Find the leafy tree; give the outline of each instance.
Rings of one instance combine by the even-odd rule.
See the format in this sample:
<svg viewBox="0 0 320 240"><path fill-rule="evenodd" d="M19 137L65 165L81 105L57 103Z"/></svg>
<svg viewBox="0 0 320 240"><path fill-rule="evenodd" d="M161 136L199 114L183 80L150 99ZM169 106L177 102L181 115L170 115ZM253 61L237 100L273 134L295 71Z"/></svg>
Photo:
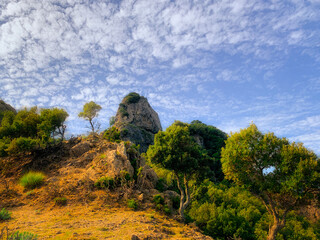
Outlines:
<svg viewBox="0 0 320 240"><path fill-rule="evenodd" d="M69 116L67 112L63 109L55 108L51 108L53 109L41 109L40 114L41 124L38 125L39 133L38 133L42 138L49 139L50 137L54 138L56 136L60 135L63 141L64 137L66 126L64 123L67 117Z"/></svg>
<svg viewBox="0 0 320 240"><path fill-rule="evenodd" d="M90 125L90 127L93 133L99 128L99 124L93 119L98 116L98 112L102 109L101 106L92 101L88 103L86 103L83 107L83 111L78 114L79 117L84 118L84 119L89 121Z"/></svg>
<svg viewBox="0 0 320 240"><path fill-rule="evenodd" d="M177 180L177 184L181 194L179 213L182 219L185 219L184 211L191 201L189 181L199 168L199 164L203 156L200 147L193 139L190 135L187 124L179 122L167 127L166 131L160 131L155 135L154 144L150 146L146 154L147 158L152 162L158 164L164 168L170 170L172 170Z"/></svg>
<svg viewBox="0 0 320 240"><path fill-rule="evenodd" d="M285 226L287 215L290 211L298 207L309 203L319 192L320 181L319 160L313 152L307 149L300 143L290 143L286 138L278 138L272 133L262 134L253 123L247 128L242 130L238 133L233 133L226 142L226 146L222 150L222 168L226 178L232 180L237 184L245 187L262 201L273 219L273 223L269 227L268 240L272 240L276 238L277 233Z"/></svg>

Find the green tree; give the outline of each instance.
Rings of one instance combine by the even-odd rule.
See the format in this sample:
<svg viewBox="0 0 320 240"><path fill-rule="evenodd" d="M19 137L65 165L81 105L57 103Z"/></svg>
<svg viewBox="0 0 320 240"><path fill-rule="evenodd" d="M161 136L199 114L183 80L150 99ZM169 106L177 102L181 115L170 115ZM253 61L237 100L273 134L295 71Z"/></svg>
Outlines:
<svg viewBox="0 0 320 240"><path fill-rule="evenodd" d="M53 138L59 135L61 136L61 141L62 139L63 141L66 128L66 126L64 123L67 117L69 116L67 112L63 109L55 108L51 108L53 109L41 109L40 114L41 124L38 125L38 135L40 135L42 139L43 138L48 139L51 137Z"/></svg>
<svg viewBox="0 0 320 240"><path fill-rule="evenodd" d="M319 192L320 181L319 160L313 152L307 149L300 143L290 143L286 138L278 138L272 133L261 134L256 125L252 124L247 128L242 130L238 133L234 133L227 139L225 148L222 149L222 169L226 178L232 180L237 184L245 187L262 201L273 219L273 223L269 227L268 240L272 240L276 238L277 233L285 226L288 213L298 207L309 203Z"/></svg>
<svg viewBox="0 0 320 240"><path fill-rule="evenodd" d="M84 119L89 121L90 125L90 127L93 133L95 132L95 130L99 129L99 124L93 119L98 116L98 112L101 110L101 106L92 101L88 103L86 103L83 107L83 111L78 114L79 117L84 118Z"/></svg>
<svg viewBox="0 0 320 240"><path fill-rule="evenodd" d="M200 147L190 135L188 125L180 122L178 122L167 128L166 131L160 131L155 135L154 144L150 146L146 154L147 158L152 162L158 164L165 169L172 170L176 178L178 187L181 193L180 202L179 213L182 219L185 219L184 211L191 201L190 188L189 182L194 174L198 171L200 162L203 157Z"/></svg>

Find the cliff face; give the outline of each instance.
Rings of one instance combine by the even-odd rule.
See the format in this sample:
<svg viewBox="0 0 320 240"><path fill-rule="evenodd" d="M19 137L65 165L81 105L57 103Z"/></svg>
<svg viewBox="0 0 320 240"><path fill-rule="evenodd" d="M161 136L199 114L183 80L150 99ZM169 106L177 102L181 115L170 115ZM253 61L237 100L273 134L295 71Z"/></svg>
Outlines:
<svg viewBox="0 0 320 240"><path fill-rule="evenodd" d="M16 113L16 110L10 105L6 103L2 100L0 100L0 112L8 111L12 111L12 112Z"/></svg>
<svg viewBox="0 0 320 240"><path fill-rule="evenodd" d="M149 145L153 144L154 134L155 134L162 129L160 121L158 115L152 108L145 97L143 97L136 93L130 93L124 98L120 104L116 115L115 122L114 126L120 130L121 134L121 139L125 141L128 140L136 144L136 145L140 144L140 151L145 152L148 148Z"/></svg>
<svg viewBox="0 0 320 240"><path fill-rule="evenodd" d="M7 111L11 111L15 113L16 113L16 110L10 105L6 103L2 100L0 98L0 125L2 120L3 114L3 112Z"/></svg>

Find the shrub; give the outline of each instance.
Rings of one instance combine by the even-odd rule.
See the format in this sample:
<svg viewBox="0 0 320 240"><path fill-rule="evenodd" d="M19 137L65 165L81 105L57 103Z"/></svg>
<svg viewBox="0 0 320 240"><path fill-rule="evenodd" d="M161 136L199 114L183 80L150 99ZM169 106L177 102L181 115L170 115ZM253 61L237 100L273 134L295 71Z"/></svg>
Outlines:
<svg viewBox="0 0 320 240"><path fill-rule="evenodd" d="M56 197L54 200L55 204L59 206L65 206L67 203L67 199L64 197Z"/></svg>
<svg viewBox="0 0 320 240"><path fill-rule="evenodd" d="M124 99L124 102L128 104L135 103L137 103L140 99L141 98L139 94L134 92L129 93Z"/></svg>
<svg viewBox="0 0 320 240"><path fill-rule="evenodd" d="M163 205L164 203L164 198L159 194L155 195L154 194L153 201L155 204L159 204Z"/></svg>
<svg viewBox="0 0 320 240"><path fill-rule="evenodd" d="M116 127L112 127L108 129L107 129L104 134L103 137L109 141L112 142L120 142L120 132Z"/></svg>
<svg viewBox="0 0 320 240"><path fill-rule="evenodd" d="M96 185L94 186L100 189L110 189L108 190L114 189L115 185L115 182L113 178L107 176L103 176L105 177L102 177L96 181L94 185Z"/></svg>
<svg viewBox="0 0 320 240"><path fill-rule="evenodd" d="M132 209L136 210L138 207L138 203L134 200L136 199L129 199L127 202L127 206Z"/></svg>
<svg viewBox="0 0 320 240"><path fill-rule="evenodd" d="M45 176L43 173L39 172L33 172L31 171L24 175L23 176L20 180L20 183L24 188L29 189L33 189L40 186L44 183Z"/></svg>
<svg viewBox="0 0 320 240"><path fill-rule="evenodd" d="M21 233L18 231L10 235L11 236L7 239L14 240L36 240L38 239L37 235L35 235L31 233L27 232L23 232Z"/></svg>
<svg viewBox="0 0 320 240"><path fill-rule="evenodd" d="M0 220L7 220L11 218L11 213L7 210L4 208L0 211Z"/></svg>

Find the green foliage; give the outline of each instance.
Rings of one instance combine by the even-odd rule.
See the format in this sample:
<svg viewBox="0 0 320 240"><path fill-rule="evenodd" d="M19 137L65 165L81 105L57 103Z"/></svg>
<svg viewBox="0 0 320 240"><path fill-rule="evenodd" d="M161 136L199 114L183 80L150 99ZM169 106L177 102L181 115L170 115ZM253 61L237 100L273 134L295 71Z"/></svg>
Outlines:
<svg viewBox="0 0 320 240"><path fill-rule="evenodd" d="M155 189L156 189L161 192L162 192L166 190L165 187L166 186L165 183L165 179L163 178L159 178L156 184Z"/></svg>
<svg viewBox="0 0 320 240"><path fill-rule="evenodd" d="M155 204L159 204L163 205L164 203L164 198L159 194L155 195L154 194L153 201Z"/></svg>
<svg viewBox="0 0 320 240"><path fill-rule="evenodd" d="M278 138L272 133L262 134L253 123L247 129L243 129L238 133L233 133L226 142L226 146L222 150L222 167L225 177L244 187L257 196L263 201L268 211L276 220L273 227L284 228L288 211L306 204L316 196L312 193L319 188L320 182L319 160L313 152L307 149L300 143L290 143L286 138ZM278 233L269 231L270 237Z"/></svg>
<svg viewBox="0 0 320 240"><path fill-rule="evenodd" d="M113 126L113 127L110 128L106 130L103 136L106 139L111 142L120 142L120 132L117 128Z"/></svg>
<svg viewBox="0 0 320 240"><path fill-rule="evenodd" d="M83 107L83 111L78 114L79 117L84 118L84 119L89 121L92 132L95 132L95 128L98 128L99 126L99 124L93 120L98 116L98 112L103 108L101 106L92 101L88 103L86 103Z"/></svg>
<svg viewBox="0 0 320 240"><path fill-rule="evenodd" d="M135 210L138 208L138 204L135 199L129 199L127 202L127 206L132 209Z"/></svg>
<svg viewBox="0 0 320 240"><path fill-rule="evenodd" d="M128 117L129 115L127 111L127 106L125 104L121 103L119 105L119 111L122 117Z"/></svg>
<svg viewBox="0 0 320 240"><path fill-rule="evenodd" d="M224 178L224 176L221 167L221 148L225 146L225 141L227 138L227 134L217 128L213 126L207 125L201 122L202 121L195 120L188 126L190 133L196 140L204 149L207 156L203 159L202 166L205 166L201 174L202 179L208 178L215 182L221 182Z"/></svg>
<svg viewBox="0 0 320 240"><path fill-rule="evenodd" d="M153 201L155 204L155 208L160 211L164 212L166 214L171 214L171 212L170 208L166 205L163 197L159 194L155 195L154 194Z"/></svg>
<svg viewBox="0 0 320 240"><path fill-rule="evenodd" d="M65 206L67 203L67 199L64 197L58 197L54 198L54 203L59 206Z"/></svg>
<svg viewBox="0 0 320 240"><path fill-rule="evenodd" d="M100 189L107 189L111 190L115 188L115 182L114 178L108 177L109 176L106 176L102 177L96 181L94 185L96 185L94 186Z"/></svg>
<svg viewBox="0 0 320 240"><path fill-rule="evenodd" d="M40 114L41 124L38 125L38 134L40 138L46 141L51 137L53 138L58 135L60 135L62 140L63 140L66 126L64 125L65 119L69 116L67 112L63 109L55 108L51 108L53 109L41 109Z"/></svg>
<svg viewBox="0 0 320 240"><path fill-rule="evenodd" d="M137 103L140 99L141 98L139 94L134 92L129 93L127 96L124 97L124 102L128 104L135 103Z"/></svg>
<svg viewBox="0 0 320 240"><path fill-rule="evenodd" d="M37 107L32 107L34 108L20 110L17 114L10 112L5 112L2 119L0 129L0 156L12 155L13 154L18 154L22 152L30 152L40 148L44 148L53 141L53 138L60 134L62 139L63 139L64 132L66 127L64 123L68 115L65 110L56 108L50 109L41 109L39 114Z"/></svg>
<svg viewBox="0 0 320 240"><path fill-rule="evenodd" d="M11 218L11 213L7 210L4 208L0 211L0 220L7 220Z"/></svg>
<svg viewBox="0 0 320 240"><path fill-rule="evenodd" d="M29 152L35 149L35 148L38 144L39 140L31 138L21 137L20 137L12 140L5 151L10 155L17 153L24 152Z"/></svg>
<svg viewBox="0 0 320 240"><path fill-rule="evenodd" d="M18 231L14 232L14 233L10 235L8 239L13 240L36 240L38 239L37 235L27 232L21 232L21 233Z"/></svg>
<svg viewBox="0 0 320 240"><path fill-rule="evenodd" d="M247 239L255 239L255 225L266 212L265 208L256 198L252 196L246 191L237 187L233 187L229 188L222 184L216 185L209 181L205 181L202 185L198 187L195 193L195 201L193 202L189 211L189 215L196 221L197 225L208 233L208 234L216 239L236 238Z"/></svg>
<svg viewBox="0 0 320 240"><path fill-rule="evenodd" d="M194 142L189 133L188 127L179 126L174 124L167 128L166 132L160 131L155 135L154 144L150 146L147 152L147 157L153 162L157 164L168 170L172 170L178 174L191 174L196 171L199 165L199 160L202 157L199 145Z"/></svg>
<svg viewBox="0 0 320 240"><path fill-rule="evenodd" d="M45 177L45 176L43 173L39 172L33 172L31 171L24 175L23 175L21 179L20 180L20 185L27 189L33 189L40 186L44 183Z"/></svg>

